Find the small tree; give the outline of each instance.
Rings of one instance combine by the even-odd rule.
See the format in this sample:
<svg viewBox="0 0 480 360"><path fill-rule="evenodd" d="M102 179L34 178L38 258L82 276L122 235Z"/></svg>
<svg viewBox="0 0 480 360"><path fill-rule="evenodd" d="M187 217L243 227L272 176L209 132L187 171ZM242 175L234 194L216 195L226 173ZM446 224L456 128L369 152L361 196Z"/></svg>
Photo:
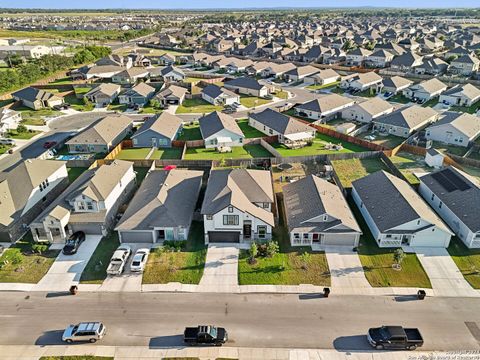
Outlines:
<svg viewBox="0 0 480 360"><path fill-rule="evenodd" d="M401 265L406 255L405 254L403 250L404 249L399 248L394 251L393 259L394 257L394 267L400 270L401 269Z"/></svg>
<svg viewBox="0 0 480 360"><path fill-rule="evenodd" d="M308 268L308 264L311 258L311 254L305 251L305 252L300 255L300 256L302 263L302 269L307 270Z"/></svg>
<svg viewBox="0 0 480 360"><path fill-rule="evenodd" d="M32 251L37 253L41 255L43 253L48 250L48 246L44 244L36 244L32 246Z"/></svg>
<svg viewBox="0 0 480 360"><path fill-rule="evenodd" d="M279 247L278 242L274 241L270 241L267 243L267 247L266 252L268 257L272 257L279 252Z"/></svg>
<svg viewBox="0 0 480 360"><path fill-rule="evenodd" d="M256 261L256 257L258 254L258 248L256 243L254 242L253 241L250 247L249 254L250 255L248 260L250 264L254 264Z"/></svg>
<svg viewBox="0 0 480 360"><path fill-rule="evenodd" d="M19 126L18 124L16 131L17 129L17 133L24 133L28 131L27 127L24 125L20 124Z"/></svg>

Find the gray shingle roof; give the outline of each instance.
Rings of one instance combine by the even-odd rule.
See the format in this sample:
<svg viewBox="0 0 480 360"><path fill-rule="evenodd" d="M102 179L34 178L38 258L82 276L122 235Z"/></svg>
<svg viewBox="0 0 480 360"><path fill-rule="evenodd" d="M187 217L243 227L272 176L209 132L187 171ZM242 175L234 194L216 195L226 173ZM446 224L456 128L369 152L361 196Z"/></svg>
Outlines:
<svg viewBox="0 0 480 360"><path fill-rule="evenodd" d="M355 101L350 98L336 94L330 94L297 106L297 109L307 110L321 113L326 112L342 107L346 105L354 105Z"/></svg>
<svg viewBox="0 0 480 360"><path fill-rule="evenodd" d="M422 124L426 121L438 115L436 111L429 107L423 107L416 105L405 107L406 108L401 108L389 114L380 117L374 120L375 123L378 123L396 126L409 129L414 128Z"/></svg>
<svg viewBox="0 0 480 360"><path fill-rule="evenodd" d="M230 86L235 87L246 88L255 90L259 90L263 88L265 86L261 84L255 79L250 77L240 77L235 79L224 82L225 86Z"/></svg>
<svg viewBox="0 0 480 360"><path fill-rule="evenodd" d="M151 130L168 138L172 139L178 133L179 129L182 125L182 119L174 115L167 112L163 112L159 115L148 118L132 137L132 139L136 137L146 131Z"/></svg>
<svg viewBox="0 0 480 360"><path fill-rule="evenodd" d="M213 112L200 118L199 123L200 128L203 139L205 139L215 134L224 129L243 137L243 133L234 118L226 114L221 113L217 111Z"/></svg>
<svg viewBox="0 0 480 360"><path fill-rule="evenodd" d="M250 118L251 118L268 127L276 131L281 134L285 135L303 132L311 132L315 130L308 125L301 122L293 118L286 115L280 113L269 108L257 113L250 114Z"/></svg>

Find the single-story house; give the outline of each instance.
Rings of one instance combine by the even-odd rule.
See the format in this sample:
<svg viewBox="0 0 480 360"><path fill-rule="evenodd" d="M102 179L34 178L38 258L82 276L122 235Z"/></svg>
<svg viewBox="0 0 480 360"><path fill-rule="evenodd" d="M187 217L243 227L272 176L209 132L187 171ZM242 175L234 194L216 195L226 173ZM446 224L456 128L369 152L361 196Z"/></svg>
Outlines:
<svg viewBox="0 0 480 360"><path fill-rule="evenodd" d="M87 92L84 96L84 98L100 107L104 107L114 102L120 93L121 89L120 85L116 84L108 83L103 83Z"/></svg>
<svg viewBox="0 0 480 360"><path fill-rule="evenodd" d="M174 169L169 171L163 170L153 170L148 172L140 187L131 201L115 229L118 233L120 242L133 243L160 243L166 240L187 240L196 204L202 183L203 171L198 171L183 169Z"/></svg>
<svg viewBox="0 0 480 360"><path fill-rule="evenodd" d="M426 132L425 137L429 140L438 141L447 144L467 147L480 136L480 117L475 116L467 113L453 112L444 112L439 120L435 123L426 128Z"/></svg>
<svg viewBox="0 0 480 360"><path fill-rule="evenodd" d="M350 107L354 105L355 101L351 98L332 93L318 98L302 104L295 106L294 110L297 115L301 116L306 117L313 120L320 120L324 119L326 121L336 116L340 113L345 109Z"/></svg>
<svg viewBox="0 0 480 360"><path fill-rule="evenodd" d="M70 153L108 153L122 141L132 130L133 124L132 119L126 116L118 114L109 114L82 131L66 142L66 144Z"/></svg>
<svg viewBox="0 0 480 360"><path fill-rule="evenodd" d="M390 113L394 111L394 106L388 102L379 97L373 97L368 100L354 105L342 111L342 118L349 120L353 120L368 123L374 119L379 117Z"/></svg>
<svg viewBox="0 0 480 360"><path fill-rule="evenodd" d="M380 92L383 86L383 78L379 75L373 71L369 72L349 75L342 78L340 85L341 88L354 90L363 91L371 89L376 93Z"/></svg>
<svg viewBox="0 0 480 360"><path fill-rule="evenodd" d="M255 78L247 77L240 77L235 79L229 80L224 83L224 87L229 90L233 91L240 94L249 95L259 97L266 97L268 94L268 88L264 85L260 84Z"/></svg>
<svg viewBox="0 0 480 360"><path fill-rule="evenodd" d="M222 146L227 146L234 147L243 145L244 135L236 121L232 116L216 111L204 116L199 119L200 132L205 143L205 148L212 148Z"/></svg>
<svg viewBox="0 0 480 360"><path fill-rule="evenodd" d="M168 53L165 53L157 57L158 64L166 66L173 65L175 64L176 60L175 56L172 55Z"/></svg>
<svg viewBox="0 0 480 360"><path fill-rule="evenodd" d="M186 77L185 73L180 69L176 67L172 66L168 66L164 68L163 68L160 73L165 83L166 82L178 82L183 81Z"/></svg>
<svg viewBox="0 0 480 360"><path fill-rule="evenodd" d="M20 163L10 170L0 173L0 242L14 242L20 239L24 235L27 230L26 225L30 224L41 212L47 204L48 206L68 185L68 174L65 161L60 161L33 159L29 159Z"/></svg>
<svg viewBox="0 0 480 360"><path fill-rule="evenodd" d="M202 99L214 105L230 105L234 103L240 103L240 96L232 91L220 87L214 84L209 84L201 91Z"/></svg>
<svg viewBox="0 0 480 360"><path fill-rule="evenodd" d="M403 90L403 95L411 99L415 98L420 99L424 101L427 101L433 98L438 96L447 89L447 85L435 78L430 79L417 84L415 84Z"/></svg>
<svg viewBox="0 0 480 360"><path fill-rule="evenodd" d="M260 76L264 78L270 77L274 77L277 78L281 77L287 72L291 70L296 68L296 66L292 63L283 63L279 64L275 63L269 63L269 65L260 71Z"/></svg>
<svg viewBox="0 0 480 360"><path fill-rule="evenodd" d="M188 91L186 88L171 84L170 85L156 94L154 98L159 101L164 108L166 105L181 105L185 98L185 96Z"/></svg>
<svg viewBox="0 0 480 360"><path fill-rule="evenodd" d="M205 243L226 242L248 242L254 240L266 241L272 237L272 229L275 224L272 210L274 199L272 182L270 172L263 170L241 169L224 169L220 170L211 170L201 210L203 216Z"/></svg>
<svg viewBox="0 0 480 360"><path fill-rule="evenodd" d="M110 164L87 170L83 173L49 206L29 225L34 239L36 242L64 243L69 236L77 231L82 231L88 235L99 235L106 236L108 232L113 226L116 220L116 215L120 206L127 202L134 190L136 179L132 161L115 160Z"/></svg>
<svg viewBox="0 0 480 360"><path fill-rule="evenodd" d="M304 78L304 84L309 85L325 85L332 84L340 80L341 77L335 70L331 69L324 69L320 70L319 68L319 72L312 75L309 75Z"/></svg>
<svg viewBox="0 0 480 360"><path fill-rule="evenodd" d="M148 84L142 82L129 89L119 95L119 104L133 104L137 105L142 106L146 105L155 93L156 89Z"/></svg>
<svg viewBox="0 0 480 360"><path fill-rule="evenodd" d="M401 247L401 245L423 247L436 247L447 248L453 233L408 183L382 170L356 180L352 184L352 197L361 213L379 247Z"/></svg>
<svg viewBox="0 0 480 360"><path fill-rule="evenodd" d="M320 71L320 69L311 65L307 65L303 66L297 67L288 71L283 74L285 81L290 82L297 82L303 80L305 77L314 75Z"/></svg>
<svg viewBox="0 0 480 360"><path fill-rule="evenodd" d="M460 84L456 85L442 93L439 98L439 102L444 103L449 105L458 106L470 107L478 101L480 101L480 89L476 87L471 84L467 83L468 84Z"/></svg>
<svg viewBox="0 0 480 360"><path fill-rule="evenodd" d="M137 83L140 79L147 79L149 76L149 70L141 67L132 67L119 72L112 76L112 82L119 84L133 84Z"/></svg>
<svg viewBox="0 0 480 360"><path fill-rule="evenodd" d="M429 107L423 107L416 105L401 108L394 111L389 114L373 119L374 125L374 129L383 133L387 133L401 137L407 138L414 132L423 129L438 119L440 113Z"/></svg>
<svg viewBox="0 0 480 360"><path fill-rule="evenodd" d="M413 84L413 81L407 79L400 76L394 76L392 77L384 78L382 82L383 84L383 89L381 89L385 92L390 92L394 94L396 94L404 90L409 87Z"/></svg>
<svg viewBox="0 0 480 360"><path fill-rule="evenodd" d="M251 113L249 116L249 125L252 127L269 136L278 136L278 141L288 146L306 145L306 142L313 140L315 138L316 130L312 127L292 117L280 113L269 108L268 108L258 113Z"/></svg>
<svg viewBox="0 0 480 360"><path fill-rule="evenodd" d="M478 180L460 170L453 167L447 167L425 175L420 177L419 192L425 200L449 226L452 230L469 249L480 248L480 186Z"/></svg>
<svg viewBox="0 0 480 360"><path fill-rule="evenodd" d="M182 119L174 115L167 112L162 112L161 114L148 118L130 139L132 139L133 147L172 147L172 141L176 139L179 134L182 130Z"/></svg>
<svg viewBox="0 0 480 360"><path fill-rule="evenodd" d="M314 175L310 175L283 187L283 196L287 226L292 246L307 246L342 245L354 247L358 245L359 239L362 233L340 189L336 185Z"/></svg>
<svg viewBox="0 0 480 360"><path fill-rule="evenodd" d="M15 92L11 95L14 100L19 101L25 106L34 110L37 110L45 108L50 108L56 105L59 105L63 103L63 99L62 98L51 93L43 90L32 87L28 87Z"/></svg>

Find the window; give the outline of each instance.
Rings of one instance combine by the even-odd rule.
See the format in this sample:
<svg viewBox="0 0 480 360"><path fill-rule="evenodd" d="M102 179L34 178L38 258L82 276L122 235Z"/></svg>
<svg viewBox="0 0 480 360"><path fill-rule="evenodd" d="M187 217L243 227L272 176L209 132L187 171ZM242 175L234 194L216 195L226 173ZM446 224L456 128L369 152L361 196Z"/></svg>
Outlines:
<svg viewBox="0 0 480 360"><path fill-rule="evenodd" d="M211 215L206 215L206 220L212 220L213 218L213 216Z"/></svg>
<svg viewBox="0 0 480 360"><path fill-rule="evenodd" d="M264 239L266 237L267 227L265 226L258 226L257 230L258 234L258 236L260 239Z"/></svg>
<svg viewBox="0 0 480 360"><path fill-rule="evenodd" d="M443 203L440 201L439 204L439 208L442 208Z"/></svg>
<svg viewBox="0 0 480 360"><path fill-rule="evenodd" d="M78 205L78 209L81 210L85 210L85 206L83 202L79 202Z"/></svg>
<svg viewBox="0 0 480 360"><path fill-rule="evenodd" d="M138 139L136 138L131 139L133 140L133 144L136 145L138 144Z"/></svg>
<svg viewBox="0 0 480 360"><path fill-rule="evenodd" d="M434 201L435 197L435 194L432 194L431 199L431 201Z"/></svg>
<svg viewBox="0 0 480 360"><path fill-rule="evenodd" d="M303 238L305 239L309 239L309 233L303 233Z"/></svg>
<svg viewBox="0 0 480 360"><path fill-rule="evenodd" d="M272 135L273 133L272 129L269 129L269 134Z"/></svg>
<svg viewBox="0 0 480 360"><path fill-rule="evenodd" d="M233 213L233 206L229 206L228 208L228 212L231 213Z"/></svg>
<svg viewBox="0 0 480 360"><path fill-rule="evenodd" d="M89 210L93 210L93 204L91 202L87 202L87 209Z"/></svg>
<svg viewBox="0 0 480 360"><path fill-rule="evenodd" d="M263 208L269 208L269 203L263 203Z"/></svg>
<svg viewBox="0 0 480 360"><path fill-rule="evenodd" d="M323 221L327 221L328 219L328 215L324 215L323 220Z"/></svg>
<svg viewBox="0 0 480 360"><path fill-rule="evenodd" d="M238 225L239 223L239 216L237 215L224 215L223 218L223 225Z"/></svg>
<svg viewBox="0 0 480 360"><path fill-rule="evenodd" d="M420 225L420 220L418 220L417 223L417 225Z"/></svg>
<svg viewBox="0 0 480 360"><path fill-rule="evenodd" d="M388 239L392 238L392 235L388 234L389 235L386 235L387 240Z"/></svg>

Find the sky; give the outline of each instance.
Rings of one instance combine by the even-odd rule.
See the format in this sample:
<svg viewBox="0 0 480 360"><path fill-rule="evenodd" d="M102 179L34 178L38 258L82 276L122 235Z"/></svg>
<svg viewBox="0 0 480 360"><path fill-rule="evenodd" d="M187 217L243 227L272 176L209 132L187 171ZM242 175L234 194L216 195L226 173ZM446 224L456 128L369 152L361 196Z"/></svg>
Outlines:
<svg viewBox="0 0 480 360"><path fill-rule="evenodd" d="M444 8L453 7L457 8L466 7L480 7L480 0L424 0L420 1L416 0L370 0L350 1L346 0L339 2L334 1L310 0L216 0L185 0L181 1L157 0L84 0L76 1L54 0L0 0L0 7L9 8L36 8L59 9L77 8L90 9L125 8L174 9L184 8L185 9L219 9L234 8L232 9L247 8L312 7L357 7L364 6L412 8L420 7L427 8Z"/></svg>

